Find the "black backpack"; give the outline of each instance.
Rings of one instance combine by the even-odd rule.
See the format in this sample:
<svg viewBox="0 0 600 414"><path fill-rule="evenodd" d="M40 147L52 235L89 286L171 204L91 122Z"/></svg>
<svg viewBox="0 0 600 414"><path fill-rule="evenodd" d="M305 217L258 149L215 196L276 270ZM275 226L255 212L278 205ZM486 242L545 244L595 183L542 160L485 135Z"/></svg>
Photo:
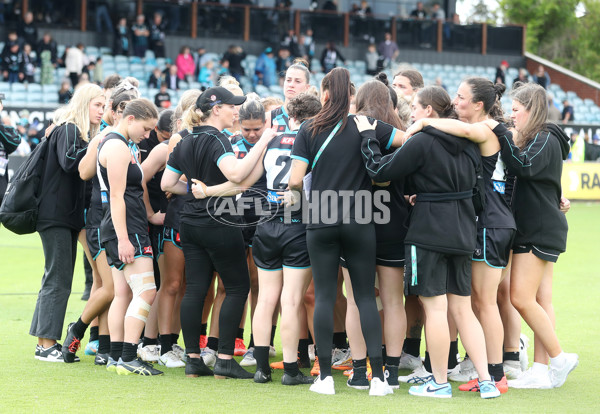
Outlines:
<svg viewBox="0 0 600 414"><path fill-rule="evenodd" d="M40 185L44 171L46 158L48 153L49 143L49 139L44 139L41 143L37 145L28 158L18 169L9 183L0 208L0 222L9 230L17 234L29 234L36 231L37 220L39 208Z"/></svg>

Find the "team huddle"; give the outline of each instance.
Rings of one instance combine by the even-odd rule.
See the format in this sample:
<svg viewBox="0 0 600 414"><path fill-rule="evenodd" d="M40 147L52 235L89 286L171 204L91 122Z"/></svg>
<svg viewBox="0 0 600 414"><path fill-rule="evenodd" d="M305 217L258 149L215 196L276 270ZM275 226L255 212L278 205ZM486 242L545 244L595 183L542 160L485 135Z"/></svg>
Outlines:
<svg viewBox="0 0 600 414"><path fill-rule="evenodd" d="M413 69L399 70L390 86L383 74L355 89L345 68L335 68L324 77L318 92L310 84L310 72L300 60L287 69L283 88L285 101L244 93L233 78L224 78L216 88L186 91L175 109L159 111L151 101L139 98L136 78L109 77L102 88L91 83L77 88L70 103L56 112L49 139L37 228L44 248L45 271L30 331L38 340L35 357L45 362L79 362L76 354L89 327L90 339L85 351L110 372L148 376L164 374L152 362L167 369L185 367L185 376L248 379L260 384L272 381L272 369L283 369L282 385L310 384L311 392L336 394L332 370L344 370L348 386L383 397L407 382L411 396L452 398L451 381L463 382L458 389L494 399L512 388L559 388L578 363L578 355L564 352L555 333L552 294L552 267L566 247L568 202L561 194L562 163L569 153L569 139L559 127L547 122L546 90L534 84L517 85L512 92L512 115L506 117L499 102L505 87L480 77L464 78L453 100L441 86L424 86L422 76ZM68 325L64 344L60 344L79 240L93 268L94 286L79 320ZM528 367L527 338L521 335L521 317L535 333L534 364ZM275 362L274 334L279 320L283 362ZM244 346L244 326L248 309L252 320L249 347ZM420 356L423 327L426 339L425 359ZM458 354L458 336L467 354L461 361ZM180 331L186 348L177 345Z"/></svg>

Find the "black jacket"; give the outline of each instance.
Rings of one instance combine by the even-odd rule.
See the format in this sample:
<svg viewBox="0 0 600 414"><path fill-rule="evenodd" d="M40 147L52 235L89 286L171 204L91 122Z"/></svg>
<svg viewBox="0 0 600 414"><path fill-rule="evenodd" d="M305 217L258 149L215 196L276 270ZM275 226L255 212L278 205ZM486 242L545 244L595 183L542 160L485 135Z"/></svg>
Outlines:
<svg viewBox="0 0 600 414"><path fill-rule="evenodd" d="M3 163L0 166L0 203L1 203L8 184L8 167L7 163L8 155L15 151L21 142L21 138L14 127L2 125L0 122L0 163Z"/></svg>
<svg viewBox="0 0 600 414"><path fill-rule="evenodd" d="M363 133L362 153L367 165L367 170L372 179L378 182L408 178L417 193L416 204L411 212L408 232L405 239L405 244L418 246L428 250L456 255L473 254L476 238L476 217L471 195L476 182L475 165L467 153L471 151L473 155L480 156L477 146L469 141L451 136L431 127L426 127L393 153L382 157L378 142L373 139L373 132ZM463 192L471 194L455 200L441 201L422 201L426 193L444 196Z"/></svg>
<svg viewBox="0 0 600 414"><path fill-rule="evenodd" d="M55 127L48 139L50 140L44 173L42 177L39 212L37 226L38 231L57 226L79 231L84 227L85 183L80 178L78 171L78 165L86 152L87 144L82 138L79 130L72 122Z"/></svg>
<svg viewBox="0 0 600 414"><path fill-rule="evenodd" d="M517 227L514 245L521 245L532 244L539 247L545 247L562 252L566 251L566 242L568 227L565 216L559 209L561 194L561 178L563 162L567 157L570 149L569 139L562 129L554 124L548 123L545 129L539 132L522 150L515 145L511 133L507 131L504 135L499 137L502 158L510 172L516 176L516 181L512 205Z"/></svg>

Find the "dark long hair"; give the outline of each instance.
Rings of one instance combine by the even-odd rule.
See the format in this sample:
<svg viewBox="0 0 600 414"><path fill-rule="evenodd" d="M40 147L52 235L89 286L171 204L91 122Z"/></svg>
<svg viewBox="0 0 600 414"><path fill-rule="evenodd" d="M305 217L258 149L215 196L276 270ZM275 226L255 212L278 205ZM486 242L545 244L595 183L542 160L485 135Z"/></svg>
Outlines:
<svg viewBox="0 0 600 414"><path fill-rule="evenodd" d="M435 85L433 86L428 86L421 89L417 92L416 98L419 104L425 108L430 105L435 113L441 118L445 118L456 119L456 115L454 111L451 99L446 90L439 86Z"/></svg>
<svg viewBox="0 0 600 414"><path fill-rule="evenodd" d="M336 125L338 121L342 120L341 129L337 132L343 131L346 125L348 117L350 105L350 75L347 69L338 67L333 69L323 78L321 86L323 91L329 91L329 98L324 104L321 110L315 117L312 125L313 133L313 138L320 133L326 130L331 129Z"/></svg>
<svg viewBox="0 0 600 414"><path fill-rule="evenodd" d="M392 107L392 103L388 86L378 80L372 80L363 84L358 90L356 97L356 114L369 116L373 118L387 123L401 130L406 128L402 121Z"/></svg>
<svg viewBox="0 0 600 414"><path fill-rule="evenodd" d="M499 122L504 122L504 115L500 100L506 88L503 84L496 83L496 84L485 78L479 77L469 77L463 80L471 88L472 100L473 103L482 102L484 112L490 116L495 120Z"/></svg>

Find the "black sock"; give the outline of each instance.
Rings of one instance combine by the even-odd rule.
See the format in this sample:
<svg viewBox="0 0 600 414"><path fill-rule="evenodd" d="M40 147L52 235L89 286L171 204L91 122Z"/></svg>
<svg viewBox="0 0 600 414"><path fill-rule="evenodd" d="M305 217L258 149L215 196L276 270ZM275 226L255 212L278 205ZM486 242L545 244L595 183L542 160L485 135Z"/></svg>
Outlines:
<svg viewBox="0 0 600 414"><path fill-rule="evenodd" d="M274 339L276 331L277 326L276 325L272 325L272 329L270 339L270 345L273 346L274 344Z"/></svg>
<svg viewBox="0 0 600 414"><path fill-rule="evenodd" d="M270 346L255 346L254 352L254 356L256 360L257 365L257 369L262 369L264 373L270 372L269 359L269 352Z"/></svg>
<svg viewBox="0 0 600 414"><path fill-rule="evenodd" d="M298 358L302 361L310 361L309 359L308 348L309 344L308 343L308 339L301 339L299 340L298 349Z"/></svg>
<svg viewBox="0 0 600 414"><path fill-rule="evenodd" d="M85 324L80 317L71 328L73 333L78 339L82 339L84 336L89 324Z"/></svg>
<svg viewBox="0 0 600 414"><path fill-rule="evenodd" d="M398 367L399 365L400 357L395 357L387 356L386 359L386 366L393 366Z"/></svg>
<svg viewBox="0 0 600 414"><path fill-rule="evenodd" d="M386 362L387 352L386 345L384 344L382 344L382 356L384 363Z"/></svg>
<svg viewBox="0 0 600 414"><path fill-rule="evenodd" d="M161 356L172 350L172 334L168 334L164 335L158 335L160 336L161 350L160 352Z"/></svg>
<svg viewBox="0 0 600 414"><path fill-rule="evenodd" d="M150 345L157 345L158 343L158 338L149 338L145 336L143 338L143 345L144 347Z"/></svg>
<svg viewBox="0 0 600 414"><path fill-rule="evenodd" d="M448 358L448 369L452 369L456 367L456 365L458 365L456 356L458 353L458 340L456 340L450 342L450 348Z"/></svg>
<svg viewBox="0 0 600 414"><path fill-rule="evenodd" d="M488 370L490 375L492 379L492 381L500 381L504 376L503 363L498 363L500 364L488 364Z"/></svg>
<svg viewBox="0 0 600 414"><path fill-rule="evenodd" d="M367 378L367 374L366 373L367 369L366 362L366 358L359 360L353 360L353 373L354 377L358 379L361 378Z"/></svg>
<svg viewBox="0 0 600 414"><path fill-rule="evenodd" d="M346 339L346 333L344 332L334 332L333 337L333 344L334 348L343 349L347 349L348 345Z"/></svg>
<svg viewBox="0 0 600 414"><path fill-rule="evenodd" d="M219 339L215 337L208 337L207 342L207 347L212 350L217 351L218 349L218 345Z"/></svg>
<svg viewBox="0 0 600 414"><path fill-rule="evenodd" d="M136 343L132 343L124 342L123 345L123 350L121 358L122 358L123 362L130 362L134 360L136 358L137 354L137 349L138 345Z"/></svg>
<svg viewBox="0 0 600 414"><path fill-rule="evenodd" d="M99 330L98 326L94 326L90 328L90 336L89 340L92 341L99 340Z"/></svg>
<svg viewBox="0 0 600 414"><path fill-rule="evenodd" d="M284 362L284 372L293 377L297 376L300 373L297 361L292 363L288 363Z"/></svg>
<svg viewBox="0 0 600 414"><path fill-rule="evenodd" d="M374 378L378 378L382 381L386 380L385 379L383 372L383 358L381 357L370 357L370 362L372 370L372 377Z"/></svg>
<svg viewBox="0 0 600 414"><path fill-rule="evenodd" d="M105 354L110 353L111 348L110 341L110 335L99 335L98 338L99 343L98 350L98 354Z"/></svg>
<svg viewBox="0 0 600 414"><path fill-rule="evenodd" d="M312 344L314 344L314 341L312 336L309 330L308 335L309 345Z"/></svg>
<svg viewBox="0 0 600 414"><path fill-rule="evenodd" d="M413 356L418 357L420 356L420 349L421 339L419 338L406 338L404 342L404 347L403 345L404 351L405 353Z"/></svg>
<svg viewBox="0 0 600 414"><path fill-rule="evenodd" d="M254 344L254 340L253 335L251 332L250 341L248 347L249 348L256 346Z"/></svg>
<svg viewBox="0 0 600 414"><path fill-rule="evenodd" d="M172 333L171 336L171 343L172 345L177 344L179 338L179 334L177 333Z"/></svg>
<svg viewBox="0 0 600 414"><path fill-rule="evenodd" d="M519 352L504 352L504 358L503 356L504 361L519 361Z"/></svg>
<svg viewBox="0 0 600 414"><path fill-rule="evenodd" d="M201 335L206 335L207 333L207 323L205 323L201 324L200 336Z"/></svg>
<svg viewBox="0 0 600 414"><path fill-rule="evenodd" d="M123 342L110 342L110 357L116 362L118 362L119 358L121 358L121 357L123 350Z"/></svg>
<svg viewBox="0 0 600 414"><path fill-rule="evenodd" d="M423 365L426 371L430 373L432 373L431 363L429 353L427 350L425 354L425 359L423 363Z"/></svg>
<svg viewBox="0 0 600 414"><path fill-rule="evenodd" d="M244 328L238 328L237 334L236 338L242 339L243 341L244 335Z"/></svg>
<svg viewBox="0 0 600 414"><path fill-rule="evenodd" d="M366 368L366 358L359 360L353 360L353 368L356 369L363 367Z"/></svg>

